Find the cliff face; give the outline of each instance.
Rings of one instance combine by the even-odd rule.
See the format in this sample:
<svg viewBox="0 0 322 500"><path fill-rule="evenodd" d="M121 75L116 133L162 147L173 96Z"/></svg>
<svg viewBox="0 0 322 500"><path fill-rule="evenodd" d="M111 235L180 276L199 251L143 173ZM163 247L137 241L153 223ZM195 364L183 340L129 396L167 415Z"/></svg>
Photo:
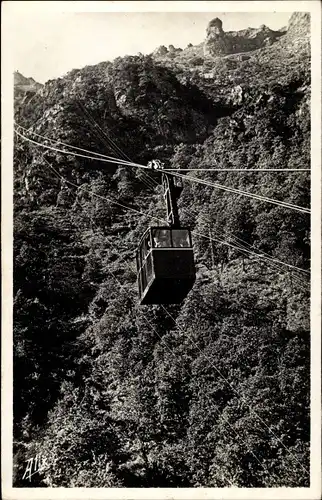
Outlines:
<svg viewBox="0 0 322 500"><path fill-rule="evenodd" d="M274 31L262 24L259 29L251 28L235 32L225 32L222 27L222 21L215 17L208 25L206 33L207 35L204 44L204 54L210 56L217 56L251 51L273 44L277 39L281 37L284 33L280 31Z"/></svg>
<svg viewBox="0 0 322 500"><path fill-rule="evenodd" d="M310 14L305 12L296 12L291 15L288 25L287 32L287 33L293 35L309 35L310 33Z"/></svg>
<svg viewBox="0 0 322 500"><path fill-rule="evenodd" d="M163 45L159 47L153 52L153 56L156 57L169 56L167 57L173 58L181 52L182 52L182 49L181 48L177 48L170 44L168 47L167 47Z"/></svg>
<svg viewBox="0 0 322 500"><path fill-rule="evenodd" d="M31 96L41 89L43 85L37 82L32 78L28 78L24 76L19 72L15 70L14 77L14 91L15 99L22 99L26 97Z"/></svg>
<svg viewBox="0 0 322 500"><path fill-rule="evenodd" d="M224 32L221 20L217 18L213 19L208 25L206 32L206 38L204 44L204 55L215 57L225 55L251 51L269 46L273 44L278 40L285 35L288 40L308 36L310 32L310 14L303 12L296 12L291 15L287 28L282 28L276 31L272 30L263 24L258 29L250 28L234 32Z"/></svg>
<svg viewBox="0 0 322 500"><path fill-rule="evenodd" d="M72 71L63 77L48 82L28 100L15 99L15 120L24 136L38 142L39 146L16 136L14 155L14 420L15 486L27 486L22 479L28 458L41 453L48 461L41 476L34 475L28 486L79 487L289 487L308 486L310 449L310 303L309 298L310 220L307 214L240 194L240 190L307 208L310 202L309 172L274 172L270 169L310 168L310 54L303 15L291 21L288 33L270 45L242 54L203 57L203 43L168 57L171 47L153 56L129 56ZM120 165L121 158L145 165L152 159L164 160L169 167L184 169L206 184L186 179L179 203L181 223L192 228L197 282L182 305L139 307L134 252L145 229L166 217L158 172ZM112 164L43 147L50 144L62 149L62 142L116 158ZM216 19L208 29L209 39L225 38L220 21ZM245 29L242 36L228 35L233 41L260 39L259 33ZM16 86L34 83L16 74ZM212 182L236 191L214 188ZM282 447L267 426L284 442Z"/></svg>

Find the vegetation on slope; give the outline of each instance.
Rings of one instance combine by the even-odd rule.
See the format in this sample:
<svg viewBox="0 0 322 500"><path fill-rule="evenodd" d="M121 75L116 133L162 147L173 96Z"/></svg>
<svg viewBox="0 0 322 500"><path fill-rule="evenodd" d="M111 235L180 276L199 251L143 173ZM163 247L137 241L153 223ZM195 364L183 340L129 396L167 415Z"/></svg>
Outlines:
<svg viewBox="0 0 322 500"><path fill-rule="evenodd" d="M308 271L310 234L309 215L187 181L180 199L181 221L193 227L197 282L182 306L138 306L134 252L141 233L156 218L165 219L160 187L151 188L151 182L140 170L46 150L16 138L15 148L14 293L14 421L15 486L94 487L307 486L309 481L309 288L307 274L248 254L247 249ZM15 121L34 132L86 149L146 163L156 157L174 167L196 169L193 176L302 206L309 206L310 184L309 173L197 171L202 168L309 168L309 78L308 57L297 58L289 41L284 52L292 62L286 69L276 45L252 53L252 60L237 62L227 71L228 58L212 61L217 80L212 85L201 70L190 75L189 64L180 68L148 56L129 56L71 72L63 78L48 82L27 102L16 101ZM47 467L29 483L22 479L26 460L38 452L46 458ZM249 75L235 99L235 89L245 75ZM160 182L157 174L151 172L152 182Z"/></svg>

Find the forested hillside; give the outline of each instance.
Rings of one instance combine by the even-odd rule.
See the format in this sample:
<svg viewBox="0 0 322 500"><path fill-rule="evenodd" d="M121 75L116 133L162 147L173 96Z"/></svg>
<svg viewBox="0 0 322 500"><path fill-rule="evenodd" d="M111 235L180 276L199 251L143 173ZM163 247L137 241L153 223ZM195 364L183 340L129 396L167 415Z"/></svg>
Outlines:
<svg viewBox="0 0 322 500"><path fill-rule="evenodd" d="M190 47L173 58L148 55L128 56L70 72L27 95L16 93L15 112L16 129L14 159L14 485L60 487L268 487L309 485L310 403L310 216L303 211L186 180L179 202L181 221L192 228L197 275L194 287L180 306L139 306L136 279L135 250L144 229L166 218L159 173L85 157L56 151L67 149L62 143L146 165L151 159L160 159L170 168L190 169L189 176L301 207L310 207L310 172L279 172L267 169L310 169L310 57L308 19L294 17L287 32L266 48L217 58L198 54L198 48ZM22 479L28 459L38 454L46 458L46 468L30 480ZM264 171L238 172L256 168Z"/></svg>

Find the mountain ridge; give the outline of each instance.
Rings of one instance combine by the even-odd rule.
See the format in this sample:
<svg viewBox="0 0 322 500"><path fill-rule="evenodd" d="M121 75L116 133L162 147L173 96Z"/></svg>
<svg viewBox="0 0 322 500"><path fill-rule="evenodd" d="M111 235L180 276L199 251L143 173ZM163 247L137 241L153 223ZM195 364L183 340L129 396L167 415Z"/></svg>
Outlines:
<svg viewBox="0 0 322 500"><path fill-rule="evenodd" d="M310 169L310 46L302 15L290 24L292 33L281 35L274 43L246 53L204 58L202 44L175 53L175 57L146 55L127 56L69 72L62 77L47 82L27 99L15 99L15 119L20 135L15 136L14 161L14 482L17 487L27 486L23 478L27 458L42 453L48 463L41 474L33 476L28 486L55 487L299 487L309 487L310 433L310 220L307 214L292 208L310 206L310 179L308 171L273 171L277 169ZM151 159L160 159L170 168L183 170L204 184L186 179L178 204L182 224L191 228L197 273L194 287L180 306L138 306L135 260L136 247L146 227L166 218L159 173L121 164L123 158L146 166ZM76 155L62 143L115 158L112 164ZM68 149L70 155L46 148ZM274 204L261 200L259 196L276 200Z"/></svg>
<svg viewBox="0 0 322 500"><path fill-rule="evenodd" d="M287 27L283 27L278 30L271 30L268 26L262 25L258 28L247 28L237 31L222 32L222 21L216 17L208 23L207 33L213 24L220 26L219 31L230 38L237 38L256 39L259 35L261 39L260 44L256 43L246 50L242 50L242 45L237 47L239 52L250 52L276 42L281 36L288 39L294 37L307 37L310 32L310 14L303 12L294 12L290 18ZM155 58L160 58L169 57L173 59L180 55L182 57L186 54L192 53L199 56L229 56L237 53L236 50L215 54L213 54L214 48L209 51L206 45L212 46L212 36L209 40L207 35L204 41L196 45L189 44L185 49L177 48L170 44L168 47L163 45L155 49L151 54ZM31 77L24 77L17 69L14 75L14 83L15 87L21 87L21 89L33 90L37 90L44 85L39 83Z"/></svg>

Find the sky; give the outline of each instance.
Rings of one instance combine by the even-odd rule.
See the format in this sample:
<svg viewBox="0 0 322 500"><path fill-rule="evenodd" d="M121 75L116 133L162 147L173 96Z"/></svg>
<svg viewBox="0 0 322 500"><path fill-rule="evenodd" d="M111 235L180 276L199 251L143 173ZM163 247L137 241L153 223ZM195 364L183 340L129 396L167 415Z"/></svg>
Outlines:
<svg viewBox="0 0 322 500"><path fill-rule="evenodd" d="M10 19L10 46L13 69L17 70L27 77L32 77L40 83L64 75L70 70L111 60L119 56L150 53L159 46L172 44L183 49L190 43L197 44L205 39L207 23L216 16L222 20L224 31L240 30L249 27L258 27L263 23L274 30L287 25L291 12L219 12L213 11L201 12L60 12L50 9L26 8L29 2L16 2L23 5ZM38 5L48 3L39 1ZM59 2L48 2L53 5ZM217 2L207 2L212 5ZM104 4L111 2L100 2Z"/></svg>

